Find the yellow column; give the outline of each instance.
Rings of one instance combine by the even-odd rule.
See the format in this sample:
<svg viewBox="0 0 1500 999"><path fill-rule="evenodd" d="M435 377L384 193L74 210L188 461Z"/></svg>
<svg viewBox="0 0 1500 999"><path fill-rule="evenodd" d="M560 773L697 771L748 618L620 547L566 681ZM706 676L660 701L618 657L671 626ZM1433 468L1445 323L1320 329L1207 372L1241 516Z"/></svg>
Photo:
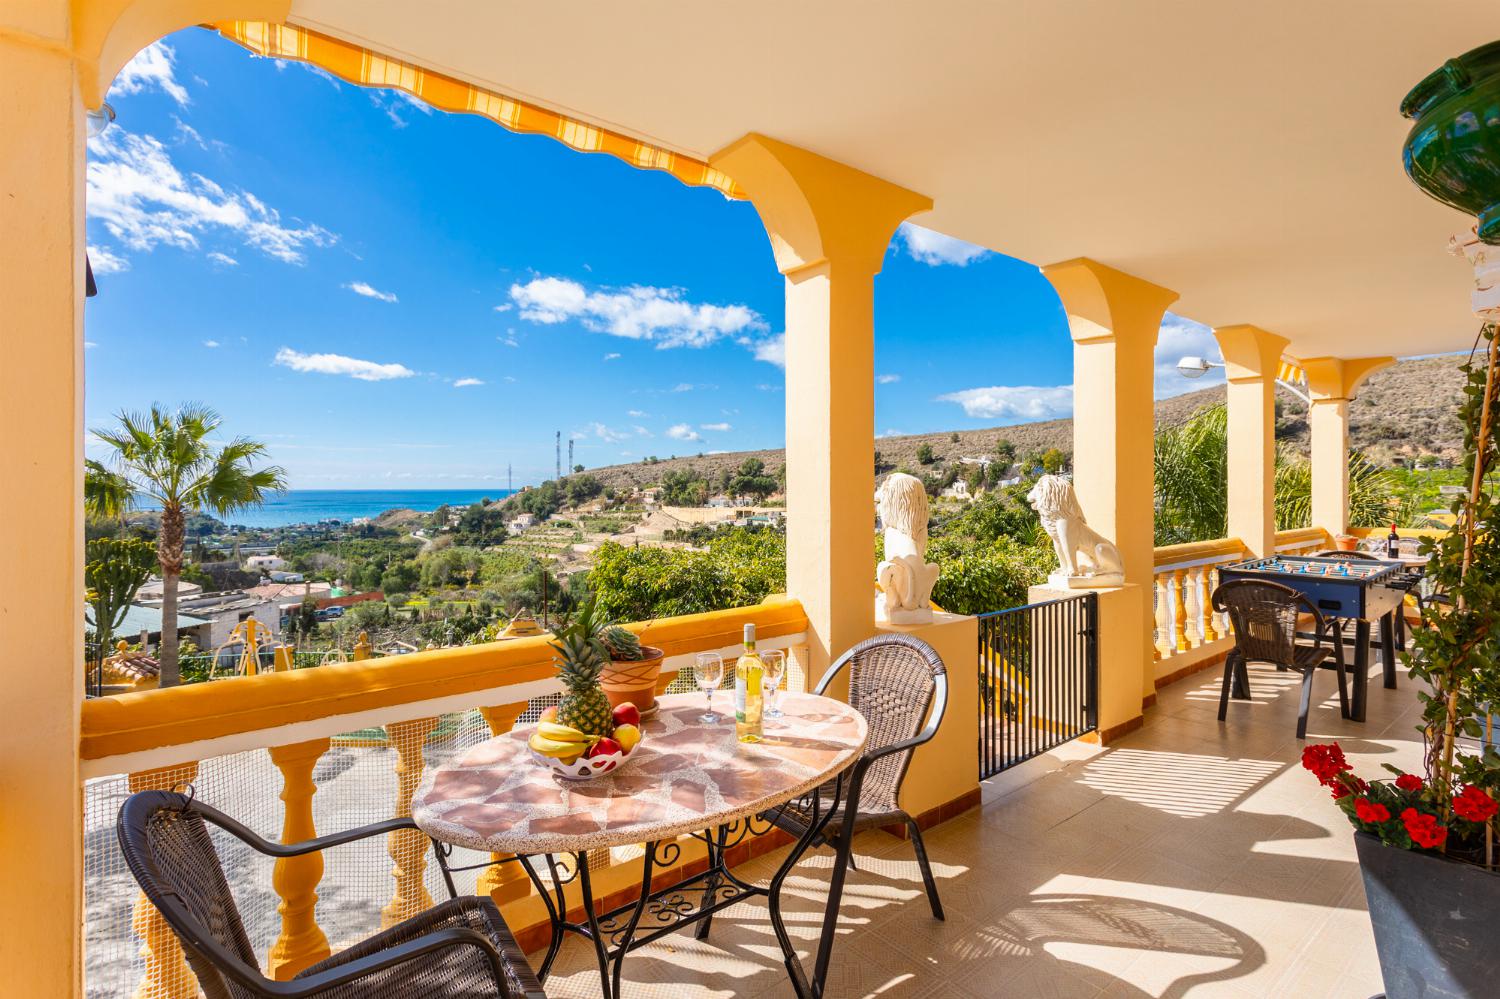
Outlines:
<svg viewBox="0 0 1500 999"><path fill-rule="evenodd" d="M491 857L497 866L486 867L481 873L476 886L476 894L489 894L497 906L528 895L531 889L530 879L518 863L500 862L508 859L512 854L493 853ZM492 734L498 736L511 731L520 715L528 708L528 702L517 702L509 704L479 709Z"/></svg>
<svg viewBox="0 0 1500 999"><path fill-rule="evenodd" d="M1215 641L1220 637L1215 629L1214 614L1211 598L1214 588L1214 575L1216 570L1211 566L1202 566L1199 572L1199 600L1203 643L1207 644Z"/></svg>
<svg viewBox="0 0 1500 999"><path fill-rule="evenodd" d="M833 657L874 632L873 436L873 282L895 229L905 219L932 206L929 198L817 155L752 132L711 157L712 165L728 174L749 194L768 232L778 268L785 277L788 536L787 592L801 601L808 612L812 675L819 675Z"/></svg>
<svg viewBox="0 0 1500 999"><path fill-rule="evenodd" d="M1140 589L1132 599L1138 607L1139 627L1128 648L1125 636L1100 636L1102 729L1140 717L1140 700L1155 694L1152 635L1154 616L1150 597L1154 572L1154 404L1154 349L1164 312L1178 297L1177 293L1084 257L1042 267L1042 272L1056 289L1067 315L1074 348L1074 487L1089 524L1117 545L1123 559L1126 583Z"/></svg>
<svg viewBox="0 0 1500 999"><path fill-rule="evenodd" d="M1274 554L1275 380L1288 339L1251 325L1234 325L1214 330L1226 363L1228 442L1228 536L1239 538L1254 557Z"/></svg>
<svg viewBox="0 0 1500 999"><path fill-rule="evenodd" d="M424 885L428 839L420 830L402 829L388 835L388 851L394 863L392 875L396 883L395 893L391 901L382 911L382 929L388 928L432 906L433 902ZM397 788L393 817L410 816L412 797L421 780L424 765L423 748L427 737L437 727L438 719L434 717L394 723L385 726L390 741L397 754L395 769Z"/></svg>
<svg viewBox="0 0 1500 999"><path fill-rule="evenodd" d="M273 886L280 899L281 931L269 953L268 974L276 980L288 980L307 967L329 956L331 952L328 940L315 920L316 890L324 871L324 861L321 853L315 852L299 857L278 859L273 868ZM330 739L322 738L269 749L271 760L283 774L283 789L280 796L284 806L281 842L287 845L316 837L312 807L313 797L317 789L312 777L317 761L330 747Z"/></svg>
<svg viewBox="0 0 1500 999"><path fill-rule="evenodd" d="M132 928L143 942L140 952L144 962L144 972L134 994L135 999L194 999L198 994L198 983L187 962L176 935L144 893L138 892L132 916ZM198 762L189 763L130 774L128 780L128 788L131 794L147 790L171 790L197 779Z"/></svg>
<svg viewBox="0 0 1500 999"><path fill-rule="evenodd" d="M1391 357L1348 359L1322 357L1304 361L1302 365L1306 373L1311 404L1309 415L1312 486L1311 493L1311 526L1322 528L1334 537L1348 530L1348 499L1349 405L1361 383L1372 374L1395 362Z"/></svg>
<svg viewBox="0 0 1500 999"><path fill-rule="evenodd" d="M295 667L294 654L295 650L293 646L283 644L275 646L273 671L277 672L292 671Z"/></svg>
<svg viewBox="0 0 1500 999"><path fill-rule="evenodd" d="M1192 649L1188 634L1188 603L1187 598L1188 570L1178 569L1173 574L1175 648L1177 652L1185 652Z"/></svg>

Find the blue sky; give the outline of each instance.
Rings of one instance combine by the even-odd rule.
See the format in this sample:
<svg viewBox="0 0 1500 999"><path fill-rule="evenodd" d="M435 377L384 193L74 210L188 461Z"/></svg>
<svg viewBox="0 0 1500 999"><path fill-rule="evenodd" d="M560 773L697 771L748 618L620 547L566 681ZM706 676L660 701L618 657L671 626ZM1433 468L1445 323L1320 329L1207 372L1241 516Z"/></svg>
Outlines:
<svg viewBox="0 0 1500 999"><path fill-rule="evenodd" d="M90 147L88 243L101 290L86 311L87 417L91 428L151 402L205 401L224 414L227 434L263 438L295 488L483 487L503 481L510 462L518 485L551 477L554 430L575 439L576 460L589 467L658 456L783 445L782 283L753 207L601 155L583 155L545 137L512 135L487 120L434 111L398 93L353 87L312 68L256 58L205 30L189 28L144 51L118 78L109 96L119 120ZM1069 415L1071 353L1060 303L1035 267L917 227L904 227L893 241L876 287L876 435L981 427ZM1171 365L1185 352L1217 356L1203 327L1169 316L1158 352L1158 395L1201 387L1172 374Z"/></svg>

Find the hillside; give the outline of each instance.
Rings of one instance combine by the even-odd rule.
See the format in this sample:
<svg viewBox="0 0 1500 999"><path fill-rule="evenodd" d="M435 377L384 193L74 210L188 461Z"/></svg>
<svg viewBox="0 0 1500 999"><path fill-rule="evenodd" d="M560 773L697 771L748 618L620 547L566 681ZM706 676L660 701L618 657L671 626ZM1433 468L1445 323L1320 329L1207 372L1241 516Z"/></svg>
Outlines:
<svg viewBox="0 0 1500 999"><path fill-rule="evenodd" d="M1379 462L1430 453L1449 458L1459 455L1463 439L1454 411L1462 387L1461 357L1449 356L1403 361L1371 377L1351 407L1351 442ZM991 453L998 439L1008 439L1021 455L1056 447L1068 453L1073 445L1071 418L1019 425L878 438L874 444L884 466L918 468L916 452L924 443L931 446L939 463ZM602 467L587 470L610 488L654 485L667 471L692 468L714 481L723 470L736 468L748 457L760 458L772 472L784 463L783 451L778 449L668 457L651 464L636 463ZM1224 401L1225 387L1218 386L1158 401L1155 408L1158 426L1180 423L1205 406ZM1309 432L1304 405L1288 393L1280 391L1278 435L1306 447Z"/></svg>

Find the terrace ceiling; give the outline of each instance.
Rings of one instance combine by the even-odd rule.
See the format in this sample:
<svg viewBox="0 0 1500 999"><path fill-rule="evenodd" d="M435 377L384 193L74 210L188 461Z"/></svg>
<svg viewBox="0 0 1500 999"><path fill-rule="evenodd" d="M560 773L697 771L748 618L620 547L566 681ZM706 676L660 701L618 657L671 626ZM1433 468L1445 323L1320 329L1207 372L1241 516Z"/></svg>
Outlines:
<svg viewBox="0 0 1500 999"><path fill-rule="evenodd" d="M656 0L650 3L493 4L479 0L293 0L290 21L702 159L749 131L763 132L933 197L936 207L919 224L1039 264L1086 255L1182 293L1176 311L1212 325L1253 323L1288 336L1294 356L1406 355L1468 348L1474 337L1467 266L1444 250L1465 219L1419 193L1403 175L1399 149L1408 126L1396 109L1408 88L1446 59L1500 37L1500 7L1463 0L1263 0L1259 4L1075 0L1071 2L780 0L733 4Z"/></svg>

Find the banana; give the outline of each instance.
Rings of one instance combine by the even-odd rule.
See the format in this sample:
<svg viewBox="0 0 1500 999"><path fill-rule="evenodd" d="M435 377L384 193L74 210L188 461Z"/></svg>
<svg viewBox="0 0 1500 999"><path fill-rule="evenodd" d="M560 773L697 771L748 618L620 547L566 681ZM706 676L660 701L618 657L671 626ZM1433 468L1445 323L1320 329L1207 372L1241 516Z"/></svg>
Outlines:
<svg viewBox="0 0 1500 999"><path fill-rule="evenodd" d="M592 741L593 737L574 728L553 722L543 721L538 724L537 733L543 737L555 741L573 743L586 743Z"/></svg>
<svg viewBox="0 0 1500 999"><path fill-rule="evenodd" d="M582 750L580 744L575 742L566 742L550 739L538 732L532 735L528 741L529 746L541 755L559 758L575 757L580 754Z"/></svg>

